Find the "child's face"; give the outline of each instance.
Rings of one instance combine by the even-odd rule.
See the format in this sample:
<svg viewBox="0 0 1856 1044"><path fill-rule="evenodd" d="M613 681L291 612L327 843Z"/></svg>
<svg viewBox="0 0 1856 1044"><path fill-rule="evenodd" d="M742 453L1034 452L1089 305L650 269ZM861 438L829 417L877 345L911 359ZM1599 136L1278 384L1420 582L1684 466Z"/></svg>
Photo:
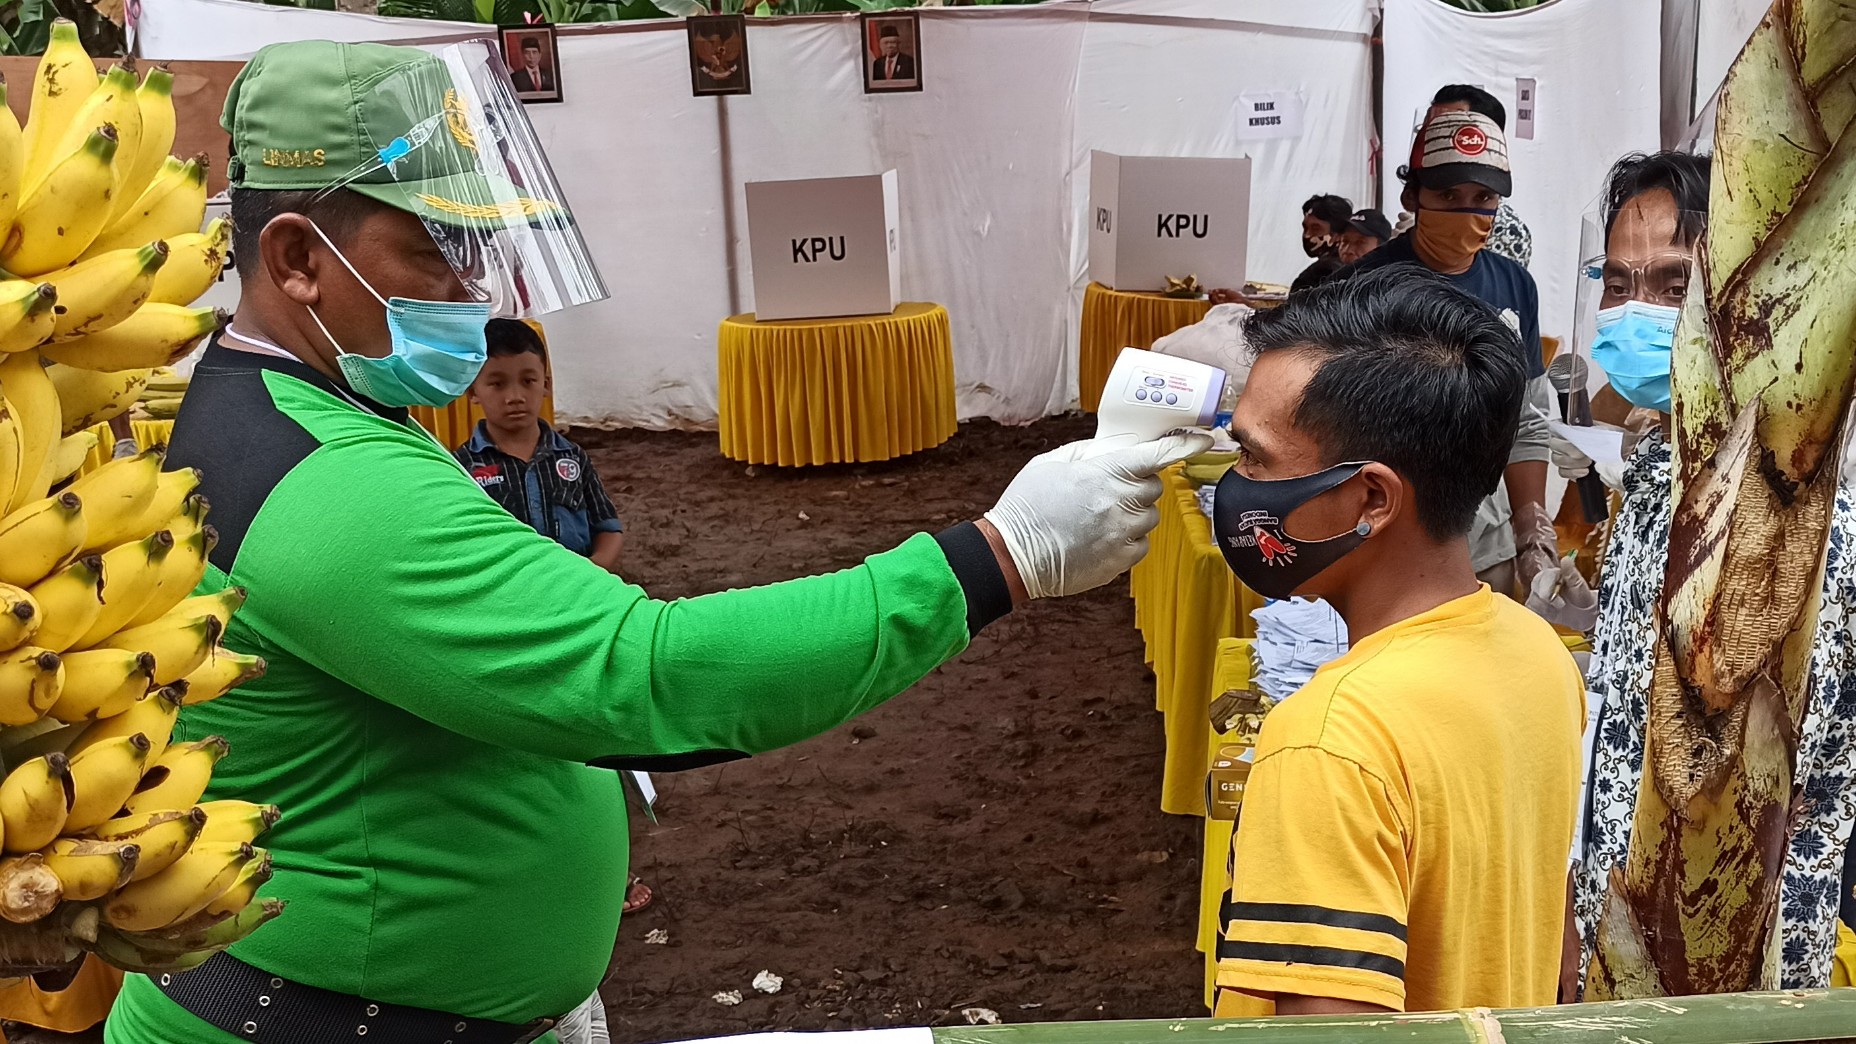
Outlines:
<svg viewBox="0 0 1856 1044"><path fill-rule="evenodd" d="M490 427L507 430L519 430L536 424L548 382L541 356L530 353L489 358L471 388L470 397L482 407Z"/></svg>

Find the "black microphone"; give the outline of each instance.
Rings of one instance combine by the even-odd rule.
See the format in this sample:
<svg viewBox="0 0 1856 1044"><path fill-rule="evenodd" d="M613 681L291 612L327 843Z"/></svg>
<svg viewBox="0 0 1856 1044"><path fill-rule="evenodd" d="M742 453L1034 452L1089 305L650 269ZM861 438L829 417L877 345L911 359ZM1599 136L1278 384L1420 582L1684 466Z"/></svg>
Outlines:
<svg viewBox="0 0 1856 1044"><path fill-rule="evenodd" d="M1575 353L1558 354L1547 367L1546 375L1556 391L1562 417L1568 425L1592 426L1589 398L1587 391L1588 369L1585 359ZM1603 481L1594 472L1573 481L1579 495L1583 516L1587 523L1595 525L1604 521L1609 515L1609 497Z"/></svg>

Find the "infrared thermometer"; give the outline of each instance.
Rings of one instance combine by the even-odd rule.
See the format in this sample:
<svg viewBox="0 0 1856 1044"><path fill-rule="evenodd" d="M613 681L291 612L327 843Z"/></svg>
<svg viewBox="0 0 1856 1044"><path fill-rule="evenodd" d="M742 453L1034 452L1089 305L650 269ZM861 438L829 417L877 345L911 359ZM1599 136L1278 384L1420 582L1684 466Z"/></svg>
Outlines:
<svg viewBox="0 0 1856 1044"><path fill-rule="evenodd" d="M1179 357L1169 356L1130 347L1120 353L1104 388L1099 405L1096 438L1103 441L1102 452L1159 438L1171 431L1187 428L1207 429L1228 424L1238 389L1222 369Z"/></svg>

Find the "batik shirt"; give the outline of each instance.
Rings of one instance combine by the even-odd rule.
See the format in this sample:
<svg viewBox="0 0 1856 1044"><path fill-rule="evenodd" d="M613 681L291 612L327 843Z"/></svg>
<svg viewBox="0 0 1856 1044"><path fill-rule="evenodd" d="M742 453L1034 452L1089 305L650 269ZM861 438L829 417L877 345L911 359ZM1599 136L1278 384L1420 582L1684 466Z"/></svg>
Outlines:
<svg viewBox="0 0 1856 1044"><path fill-rule="evenodd" d="M1654 665L1656 603L1663 584L1673 506L1670 450L1657 433L1645 436L1623 475L1622 506L1615 516L1600 584L1600 610L1587 682L1591 699L1604 699L1594 753L1588 831L1576 882L1576 910L1584 941L1582 959L1588 962L1596 944L1596 925L1610 868L1624 865L1644 758L1646 706ZM1798 783L1805 799L1784 866L1780 910L1781 986L1787 989L1827 987L1843 876L1843 856L1856 814L1856 646L1850 631L1852 607L1856 607L1856 559L1850 554L1856 537L1856 504L1846 487L1838 488L1826 558L1823 598L1813 647L1807 709L1798 754Z"/></svg>

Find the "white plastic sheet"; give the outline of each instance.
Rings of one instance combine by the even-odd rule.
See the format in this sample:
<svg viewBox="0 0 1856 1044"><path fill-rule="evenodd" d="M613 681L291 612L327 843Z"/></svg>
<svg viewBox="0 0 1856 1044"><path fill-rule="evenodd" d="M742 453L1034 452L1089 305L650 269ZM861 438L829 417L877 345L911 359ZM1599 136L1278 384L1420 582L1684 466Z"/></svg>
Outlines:
<svg viewBox="0 0 1856 1044"><path fill-rule="evenodd" d="M1400 192L1395 170L1407 160L1414 114L1420 113L1439 86L1451 83L1480 84L1507 105L1515 194L1510 201L1533 233L1534 251L1530 270L1540 288L1542 335L1567 338L1574 320L1573 293L1582 216L1595 204L1605 173L1622 154L1659 147L1661 26L1659 5L1643 0L1565 0L1509 14L1474 15L1434 0L1386 0L1384 22L1385 74L1385 192L1391 208ZM1515 138L1515 79L1537 79L1539 96L1533 140Z"/></svg>
<svg viewBox="0 0 1856 1044"><path fill-rule="evenodd" d="M1285 282L1299 269L1299 203L1315 192L1338 192L1364 203L1369 189L1372 0L1102 0L1020 7L922 11L925 92L867 97L862 92L856 20L837 16L753 20L749 39L755 94L726 100L690 98L684 29L677 20L561 29L564 103L528 108L614 296L548 319L559 409L565 414L646 427L711 427L717 414L715 328L732 307L753 308L742 184L754 180L900 171L905 298L945 303L952 319L959 414L1025 422L1074 404L1077 328L1085 270L1086 157L1090 149L1162 155L1251 155L1255 163L1250 254L1253 277ZM147 59L244 58L271 41L318 38L436 44L486 32L485 26L372 18L222 0L144 0L140 43ZM1234 122L1239 94L1294 89L1309 99L1305 131L1296 139L1237 142ZM734 198L735 241L727 236L728 194ZM730 170L723 174L724 117Z"/></svg>

